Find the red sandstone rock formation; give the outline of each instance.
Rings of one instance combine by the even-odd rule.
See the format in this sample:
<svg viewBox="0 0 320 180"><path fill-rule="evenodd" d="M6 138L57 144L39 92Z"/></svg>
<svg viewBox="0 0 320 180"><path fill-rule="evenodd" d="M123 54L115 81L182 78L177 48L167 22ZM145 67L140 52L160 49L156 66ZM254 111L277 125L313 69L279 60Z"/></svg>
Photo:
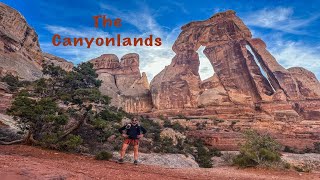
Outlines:
<svg viewBox="0 0 320 180"><path fill-rule="evenodd" d="M141 75L139 67L139 55L134 53L130 53L123 56L120 61L116 55L112 54L104 54L97 58L90 60L99 76L98 78L103 81L102 86L99 88L103 95L107 95L112 98L111 105L118 107L122 107L125 111L133 113L148 112L152 109L152 105L151 96L149 89L149 85L146 74L144 73Z"/></svg>
<svg viewBox="0 0 320 180"><path fill-rule="evenodd" d="M319 98L317 88L319 84L315 77L305 70L291 72L282 67L266 49L265 43L259 39L253 39L249 30L240 19L236 16L234 11L229 11L217 14L207 20L203 21L192 22L182 27L182 31L173 46L176 55L170 64L153 79L151 83L151 91L154 107L159 110L164 109L172 109L195 108L200 105L205 106L215 105L238 104L253 106L254 104L266 102L294 100L303 100L307 97L312 98ZM201 82L198 72L199 66L199 60L197 51L200 46L206 46L204 53L210 61L213 66L215 73L215 86L206 87L207 81Z"/></svg>
<svg viewBox="0 0 320 180"><path fill-rule="evenodd" d="M68 62L68 61L64 59L53 55L48 53L43 53L44 63L52 63L56 66L59 66L66 71L70 71L72 70L74 65L72 64L74 63Z"/></svg>
<svg viewBox="0 0 320 180"><path fill-rule="evenodd" d="M173 50L176 54L171 63L152 80L150 86L154 110L150 115L155 117L159 115L174 116L181 114L203 119L187 126L192 128L196 124L205 123L201 130L194 129L189 135L200 137L206 140L207 144L224 149L236 149L238 142L234 141L239 137L239 132L249 128L255 129L261 132L269 133L278 139L283 144L302 149L306 147L311 147L320 137L320 84L314 74L302 68L296 68L284 69L266 49L266 44L260 39L253 38L249 30L237 16L233 10L217 14L205 21L192 22L182 27L182 31L173 46ZM210 61L216 73L210 78L201 82L198 72L199 62L197 51L200 46L205 46L204 53ZM212 118L224 119L224 123L212 125ZM201 118L208 115L209 118Z"/></svg>
<svg viewBox="0 0 320 180"><path fill-rule="evenodd" d="M36 33L27 23L24 17L20 13L8 6L0 2L0 63L0 67L4 69L8 72L12 74L18 74L22 78L28 80L33 80L38 78L42 76L41 69L41 62L43 59L42 53L39 45L38 38Z"/></svg>

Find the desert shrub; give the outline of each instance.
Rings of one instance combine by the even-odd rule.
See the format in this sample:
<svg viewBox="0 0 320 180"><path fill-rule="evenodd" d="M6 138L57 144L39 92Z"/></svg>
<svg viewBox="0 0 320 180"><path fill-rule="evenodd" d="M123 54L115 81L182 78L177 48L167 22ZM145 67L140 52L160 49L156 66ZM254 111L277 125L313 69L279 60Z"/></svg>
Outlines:
<svg viewBox="0 0 320 180"><path fill-rule="evenodd" d="M83 143L83 138L82 140L81 136L77 135L69 134L64 141L62 141L58 143L59 147L60 150L69 151L76 151L79 146Z"/></svg>
<svg viewBox="0 0 320 180"><path fill-rule="evenodd" d="M198 139L194 139L193 142L193 146L196 147L196 153L192 153L195 157L196 162L198 163L200 167L206 168L210 168L213 166L212 157L217 156L221 156L221 152L213 148L214 149L210 149L205 146L202 140Z"/></svg>
<svg viewBox="0 0 320 180"><path fill-rule="evenodd" d="M210 150L209 151L212 156L215 156L220 157L224 154L220 153L222 152L215 148L210 148Z"/></svg>
<svg viewBox="0 0 320 180"><path fill-rule="evenodd" d="M161 128L160 124L152 120L147 118L141 117L141 123L144 128L147 129L148 133L146 134L147 138L152 138L155 142L160 141L160 136Z"/></svg>
<svg viewBox="0 0 320 180"><path fill-rule="evenodd" d="M16 76L10 75L12 74L8 74L6 75L0 79L2 82L6 82L10 91L13 92L17 91L18 88L22 86L22 84L20 82L18 77Z"/></svg>
<svg viewBox="0 0 320 180"><path fill-rule="evenodd" d="M315 142L314 145L314 153L320 153L320 142Z"/></svg>
<svg viewBox="0 0 320 180"><path fill-rule="evenodd" d="M227 152L223 154L222 157L223 160L226 164L231 165L233 164L233 159L237 156L235 154L228 152Z"/></svg>
<svg viewBox="0 0 320 180"><path fill-rule="evenodd" d="M95 119L94 119L92 123L95 128L98 129L103 129L107 127L107 121L101 118L97 118Z"/></svg>
<svg viewBox="0 0 320 180"><path fill-rule="evenodd" d="M299 172L306 172L308 173L312 171L313 167L312 162L308 162L310 161L306 162L305 162L301 165L299 165L293 166L294 170L298 171Z"/></svg>
<svg viewBox="0 0 320 180"><path fill-rule="evenodd" d="M96 153L95 159L98 160L110 160L113 156L110 152L104 151L99 152L97 155Z"/></svg>
<svg viewBox="0 0 320 180"><path fill-rule="evenodd" d="M213 121L214 125L218 125L219 123L223 123L225 121L221 119L214 119Z"/></svg>
<svg viewBox="0 0 320 180"><path fill-rule="evenodd" d="M255 108L254 106L255 110L256 111L262 111L261 105L259 104L255 104Z"/></svg>
<svg viewBox="0 0 320 180"><path fill-rule="evenodd" d="M163 127L167 128L171 128L172 126L172 124L170 120L164 120L163 125Z"/></svg>
<svg viewBox="0 0 320 180"><path fill-rule="evenodd" d="M195 129L199 130L203 130L205 128L205 124L203 123L198 123L200 122L196 123L196 127L198 127Z"/></svg>
<svg viewBox="0 0 320 180"><path fill-rule="evenodd" d="M294 153L299 153L296 149L289 146L285 146L283 150L283 152Z"/></svg>
<svg viewBox="0 0 320 180"><path fill-rule="evenodd" d="M117 121L117 122L121 121L121 120L125 115L124 113L120 111L121 112L114 112L108 109L106 109L97 114L97 118L98 117L107 121Z"/></svg>
<svg viewBox="0 0 320 180"><path fill-rule="evenodd" d="M206 107L202 104L197 106L199 107L197 108L204 108Z"/></svg>
<svg viewBox="0 0 320 180"><path fill-rule="evenodd" d="M184 132L185 130L185 128L178 122L174 122L172 125L172 129L174 129L176 131L180 132Z"/></svg>
<svg viewBox="0 0 320 180"><path fill-rule="evenodd" d="M180 132L184 132L185 130L185 129L180 123L176 121L177 122L171 123L171 121L169 120L164 120L164 122L163 127L167 128L171 128L175 130L176 131Z"/></svg>
<svg viewBox="0 0 320 180"><path fill-rule="evenodd" d="M261 135L254 131L246 131L245 134L245 143L241 145L240 150L240 154L235 157L234 160L234 164L239 166L242 167L248 167L253 166L262 165L265 163L275 162L279 162L281 160L279 152L280 148L280 145L273 139L270 136L266 135Z"/></svg>
<svg viewBox="0 0 320 180"><path fill-rule="evenodd" d="M182 119L187 119L187 117L182 114L178 114L177 117L177 118Z"/></svg>
<svg viewBox="0 0 320 180"><path fill-rule="evenodd" d="M163 137L165 138L160 138L160 141L156 142L155 143L154 151L158 153L179 153L181 152L177 147L173 145L173 141L172 139L168 137Z"/></svg>
<svg viewBox="0 0 320 180"><path fill-rule="evenodd" d="M162 120L163 120L167 119L162 115L159 115L158 118Z"/></svg>

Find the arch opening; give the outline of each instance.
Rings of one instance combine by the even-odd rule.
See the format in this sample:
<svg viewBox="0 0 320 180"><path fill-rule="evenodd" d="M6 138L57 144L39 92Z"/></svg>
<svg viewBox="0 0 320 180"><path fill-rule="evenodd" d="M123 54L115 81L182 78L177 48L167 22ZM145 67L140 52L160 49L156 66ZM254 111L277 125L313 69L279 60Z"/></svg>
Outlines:
<svg viewBox="0 0 320 180"><path fill-rule="evenodd" d="M214 70L212 65L210 61L203 52L205 48L205 46L200 46L197 51L197 52L199 56L200 65L199 68L199 73L201 81L202 81L211 77L214 75Z"/></svg>

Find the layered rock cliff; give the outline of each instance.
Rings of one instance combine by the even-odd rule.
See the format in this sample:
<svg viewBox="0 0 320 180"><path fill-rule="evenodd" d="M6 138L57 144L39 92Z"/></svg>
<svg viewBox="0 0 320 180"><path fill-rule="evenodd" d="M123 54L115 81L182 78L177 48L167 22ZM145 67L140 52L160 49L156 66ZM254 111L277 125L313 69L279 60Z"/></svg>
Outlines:
<svg viewBox="0 0 320 180"><path fill-rule="evenodd" d="M126 111L132 113L148 112L151 111L152 107L151 95L149 89L149 85L146 74L144 73L141 75L139 67L139 55L134 53L130 53L123 56L120 61L116 55L112 54L104 54L97 58L90 60L96 70L99 79L103 81L100 90L102 94L107 95L112 98L111 101L111 105L122 108Z"/></svg>
<svg viewBox="0 0 320 180"><path fill-rule="evenodd" d="M0 71L3 73L8 73L12 74L17 75L26 80L34 80L42 76L41 69L41 62L43 59L42 53L39 44L38 40L38 36L34 30L27 23L25 19L20 13L8 6L0 2Z"/></svg>

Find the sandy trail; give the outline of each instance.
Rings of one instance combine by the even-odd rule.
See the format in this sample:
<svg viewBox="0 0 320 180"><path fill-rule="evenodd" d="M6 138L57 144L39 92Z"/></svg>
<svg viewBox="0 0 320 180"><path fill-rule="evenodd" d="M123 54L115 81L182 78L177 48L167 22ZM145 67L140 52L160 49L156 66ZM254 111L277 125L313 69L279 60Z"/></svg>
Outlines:
<svg viewBox="0 0 320 180"><path fill-rule="evenodd" d="M130 179L142 179L147 178L151 180L158 179L217 179L221 180L228 179L240 180L257 179L270 179L281 180L298 179L296 180L307 179L313 180L316 179L320 179L320 174L312 173L300 173L293 171L280 171L260 169L238 169L234 167L221 167L208 169L194 168L177 169L154 166L141 165L135 166L133 164L129 163L121 165L114 162L104 161L97 161L90 157L59 152L55 151L39 149L39 148L21 145L16 145L14 146L0 146L0 179L3 180L26 179L53 179L57 180L68 179Z"/></svg>

